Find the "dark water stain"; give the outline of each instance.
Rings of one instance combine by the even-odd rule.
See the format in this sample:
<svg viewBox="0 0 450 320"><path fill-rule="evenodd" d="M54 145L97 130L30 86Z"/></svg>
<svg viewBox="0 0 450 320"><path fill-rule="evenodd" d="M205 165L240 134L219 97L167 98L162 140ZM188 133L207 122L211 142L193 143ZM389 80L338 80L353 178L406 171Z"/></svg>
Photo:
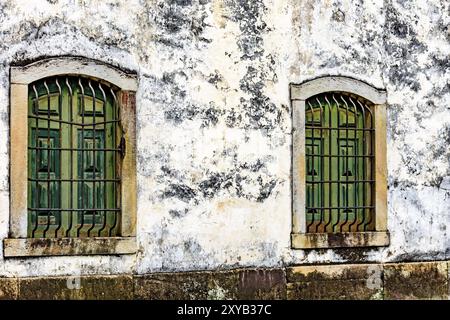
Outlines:
<svg viewBox="0 0 450 320"><path fill-rule="evenodd" d="M186 207L184 210L172 210L174 209L169 210L169 215L173 218L181 218L185 216L189 213L189 211Z"/></svg>
<svg viewBox="0 0 450 320"><path fill-rule="evenodd" d="M227 189L233 185L233 177L231 174L221 173L212 173L208 178L204 180L199 184L199 188L201 192L205 198L213 198L220 190Z"/></svg>
<svg viewBox="0 0 450 320"><path fill-rule="evenodd" d="M403 17L401 13L393 6L391 1L388 1L385 7L385 23L384 46L387 55L397 61L401 61L401 63L390 65L387 69L387 73L390 81L395 85L399 87L407 86L412 90L416 92L420 90L421 86L417 78L417 74L422 71L418 64L417 58L417 54L425 52L428 48L426 44L419 41L413 25L414 21Z"/></svg>
<svg viewBox="0 0 450 320"><path fill-rule="evenodd" d="M273 80L277 78L274 67L275 63L275 58L271 55L265 55L264 42L264 35L272 30L266 23L264 17L267 9L263 0L229 0L225 2L230 8L232 12L232 19L239 25L240 33L237 38L236 42L239 49L242 54L240 58L241 62L253 62L247 68L246 73L240 81L240 89L250 97L241 97L239 108L242 112L237 113L235 108L228 113L226 120L226 124L231 127L243 127L247 129L263 129L268 133L280 127L281 111L263 92L267 81Z"/></svg>
<svg viewBox="0 0 450 320"><path fill-rule="evenodd" d="M253 162L249 162L237 163L234 168L226 171L206 171L204 179L194 184L188 184L184 182L185 174L178 171L165 165L161 167L162 176L160 175L161 182L165 182L168 186L161 194L161 198L177 198L187 203L197 204L206 199L211 199L219 196L222 192L226 192L231 197L243 198L257 202L263 202L273 195L273 190L279 183L279 179L272 177L261 170L265 167L265 161L271 161L268 159L259 159ZM179 215L173 211L173 215Z"/></svg>
<svg viewBox="0 0 450 320"><path fill-rule="evenodd" d="M163 194L164 199L165 198L172 198L174 197L186 202L188 202L196 197L197 194L195 190L188 186L184 184L170 184L166 189Z"/></svg>
<svg viewBox="0 0 450 320"><path fill-rule="evenodd" d="M256 200L258 202L262 202L270 196L273 190L277 183L277 181L276 180L272 180L266 183L264 183L261 177L258 177L258 182L260 186L260 189L259 194Z"/></svg>
<svg viewBox="0 0 450 320"><path fill-rule="evenodd" d="M201 120L201 127L209 127L217 125L220 117L224 112L211 103L209 106L190 105L182 106L177 105L173 106L168 110L164 112L165 119L173 122L176 124L180 124L188 120Z"/></svg>

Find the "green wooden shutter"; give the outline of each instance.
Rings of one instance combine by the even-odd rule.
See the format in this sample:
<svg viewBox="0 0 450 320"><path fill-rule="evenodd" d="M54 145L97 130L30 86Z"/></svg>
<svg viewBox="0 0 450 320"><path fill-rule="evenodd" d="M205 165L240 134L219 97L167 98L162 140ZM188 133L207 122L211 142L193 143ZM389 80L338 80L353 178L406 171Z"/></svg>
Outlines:
<svg viewBox="0 0 450 320"><path fill-rule="evenodd" d="M97 236L114 236L119 234L120 208L119 192L120 188L120 177L118 173L121 150L118 142L121 138L120 123L118 108L112 88L89 79L73 77L56 77L38 81L30 85L29 92L28 126L29 130L28 185L28 204L29 208L28 227L28 237L74 237Z"/></svg>
<svg viewBox="0 0 450 320"><path fill-rule="evenodd" d="M374 190L373 171L373 162L374 156L372 150L374 136L373 117L370 108L365 101L339 93L329 93L311 98L306 103L305 115L306 187L306 210L307 232L348 232L372 230L374 226L372 217L374 211L372 194Z"/></svg>

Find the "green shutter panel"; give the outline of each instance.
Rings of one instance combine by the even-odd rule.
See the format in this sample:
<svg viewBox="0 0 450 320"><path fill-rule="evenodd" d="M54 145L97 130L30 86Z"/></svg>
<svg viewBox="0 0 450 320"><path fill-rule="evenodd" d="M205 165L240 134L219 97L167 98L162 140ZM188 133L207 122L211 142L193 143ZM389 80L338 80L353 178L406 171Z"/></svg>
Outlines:
<svg viewBox="0 0 450 320"><path fill-rule="evenodd" d="M59 148L59 131L52 129L38 130L33 127L31 138L31 145L39 148L31 155L31 166L29 166L29 174L33 180L31 192L31 197L34 207L42 209L33 216L32 223L47 228L47 221L49 221L49 225L55 225L59 223L59 216L57 212L43 209L50 208L59 208L60 191L58 183L54 181L60 178L60 162L59 151L53 150L48 150L48 148Z"/></svg>

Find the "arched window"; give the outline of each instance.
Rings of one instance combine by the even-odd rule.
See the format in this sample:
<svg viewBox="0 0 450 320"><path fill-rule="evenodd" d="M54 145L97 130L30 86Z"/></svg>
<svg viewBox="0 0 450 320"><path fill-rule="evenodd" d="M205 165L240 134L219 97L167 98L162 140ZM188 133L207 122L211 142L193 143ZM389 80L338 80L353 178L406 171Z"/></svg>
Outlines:
<svg viewBox="0 0 450 320"><path fill-rule="evenodd" d="M386 229L386 138L385 96L383 91L372 88L366 84L353 79L342 77L324 77L299 85L292 85L291 94L293 102L293 223L292 243L294 248L306 248L385 245L389 244L389 236Z"/></svg>
<svg viewBox="0 0 450 320"><path fill-rule="evenodd" d="M11 211L10 238L4 240L4 256L62 255L69 254L125 254L135 252L136 191L135 126L135 93L137 86L136 76L99 62L81 58L59 57L39 61L23 67L11 67L11 169L10 173Z"/></svg>

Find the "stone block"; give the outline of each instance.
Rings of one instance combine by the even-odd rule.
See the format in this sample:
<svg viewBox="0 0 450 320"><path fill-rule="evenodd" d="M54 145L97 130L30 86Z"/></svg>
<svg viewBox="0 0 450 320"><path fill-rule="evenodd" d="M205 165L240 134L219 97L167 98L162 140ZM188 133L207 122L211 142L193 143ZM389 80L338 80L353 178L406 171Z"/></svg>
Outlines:
<svg viewBox="0 0 450 320"><path fill-rule="evenodd" d="M239 280L238 295L239 299L257 300L272 299L286 299L286 276L283 269L244 269L239 272Z"/></svg>
<svg viewBox="0 0 450 320"><path fill-rule="evenodd" d="M385 299L401 300L408 299L449 299L447 262L419 262L417 263L402 263L386 264L384 267L384 293Z"/></svg>
<svg viewBox="0 0 450 320"><path fill-rule="evenodd" d="M19 299L26 300L40 300L44 299L55 300L61 300L70 299L74 300L81 299L106 300L133 299L133 282L131 276L84 276L79 278L73 277L47 277L23 278L19 280Z"/></svg>

